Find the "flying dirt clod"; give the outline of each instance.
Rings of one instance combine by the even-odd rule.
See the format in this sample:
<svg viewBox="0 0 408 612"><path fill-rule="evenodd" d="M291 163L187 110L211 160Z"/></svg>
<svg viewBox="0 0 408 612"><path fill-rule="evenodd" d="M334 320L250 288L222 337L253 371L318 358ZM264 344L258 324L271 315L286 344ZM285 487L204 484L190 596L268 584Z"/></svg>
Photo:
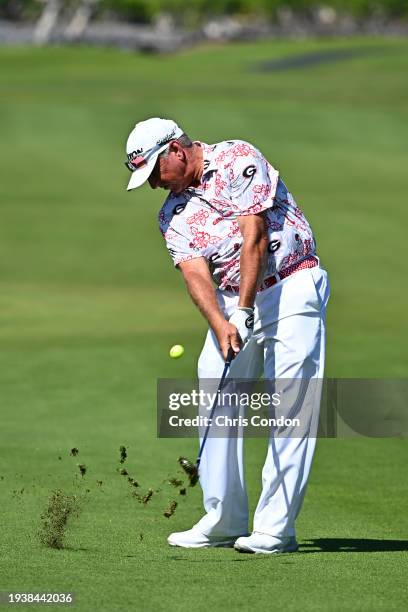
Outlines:
<svg viewBox="0 0 408 612"><path fill-rule="evenodd" d="M176 488L177 488L183 485L183 481L176 478L170 478L168 481L169 484Z"/></svg>
<svg viewBox="0 0 408 612"><path fill-rule="evenodd" d="M191 488L197 484L199 475L198 476L198 471L197 466L190 461L184 457L179 457L178 461L180 465L187 475L189 479Z"/></svg>
<svg viewBox="0 0 408 612"><path fill-rule="evenodd" d="M48 501L48 505L41 515L41 527L38 533L39 538L42 544L50 548L59 549L63 548L65 536L69 519L74 516L78 517L81 510L81 500L75 495L66 494L60 489L54 491Z"/></svg>
<svg viewBox="0 0 408 612"><path fill-rule="evenodd" d="M139 483L133 478L129 476L128 479L129 484L134 487L139 487Z"/></svg>
<svg viewBox="0 0 408 612"><path fill-rule="evenodd" d="M120 462L122 465L125 461L127 457L127 451L125 446L121 445L119 449L120 453Z"/></svg>
<svg viewBox="0 0 408 612"><path fill-rule="evenodd" d="M138 494L135 490L133 493L133 495L139 502L144 504L145 505L149 502L154 493L153 489L150 488L145 495Z"/></svg>
<svg viewBox="0 0 408 612"><path fill-rule="evenodd" d="M165 510L163 514L166 518L170 518L175 512L178 505L179 504L175 501L171 501L170 505L169 505L168 509Z"/></svg>

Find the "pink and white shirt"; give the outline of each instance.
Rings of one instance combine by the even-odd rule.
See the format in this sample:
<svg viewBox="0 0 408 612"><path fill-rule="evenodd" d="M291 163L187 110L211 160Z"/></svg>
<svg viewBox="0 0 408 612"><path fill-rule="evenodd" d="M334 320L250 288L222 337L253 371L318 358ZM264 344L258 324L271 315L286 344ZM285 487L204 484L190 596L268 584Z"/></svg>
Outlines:
<svg viewBox="0 0 408 612"><path fill-rule="evenodd" d="M237 220L238 216L256 214L267 210L266 221L268 231L268 260L264 275L264 279L315 254L315 243L311 229L302 212L280 178L279 174L256 148L244 141L234 140L211 145L201 143L204 156L204 170L200 186L196 188L191 187L177 195L170 193L159 213L159 224L175 266L184 261L203 256L207 261L214 280L220 289L239 290L240 274L239 260L243 240Z"/></svg>

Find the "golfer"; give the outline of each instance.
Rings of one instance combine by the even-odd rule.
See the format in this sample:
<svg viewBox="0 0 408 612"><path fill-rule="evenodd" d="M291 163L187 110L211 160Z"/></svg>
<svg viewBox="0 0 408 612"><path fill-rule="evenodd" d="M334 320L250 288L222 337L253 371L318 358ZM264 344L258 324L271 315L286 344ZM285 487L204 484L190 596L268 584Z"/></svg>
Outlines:
<svg viewBox="0 0 408 612"><path fill-rule="evenodd" d="M230 140L211 145L190 139L174 121L152 117L135 125L126 142L127 166L132 173L127 190L139 187L147 180L152 188L161 188L170 191L159 213L160 228L175 266L180 270L192 299L208 322L209 329L198 363L199 379L219 379L229 347L236 353L229 374L230 379L264 377L271 380L279 379L286 397L292 398L290 413L302 415L302 433L282 436L272 429L262 475L262 491L254 516L252 534L248 528L248 506L243 463L243 440L241 436L209 437L201 460L200 481L203 492L205 515L189 530L169 535L169 545L192 548L233 545L240 551L268 554L297 551L295 524L304 496L315 448L318 416L325 355L325 313L329 295L328 276L320 265L312 230L278 172L252 144L239 140ZM317 382L305 389L299 381Z"/></svg>

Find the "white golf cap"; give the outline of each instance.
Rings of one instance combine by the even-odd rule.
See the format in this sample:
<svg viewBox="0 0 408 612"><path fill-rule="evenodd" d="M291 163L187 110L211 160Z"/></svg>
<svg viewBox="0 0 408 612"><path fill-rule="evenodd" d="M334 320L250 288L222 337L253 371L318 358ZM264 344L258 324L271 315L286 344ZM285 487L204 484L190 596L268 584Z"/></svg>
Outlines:
<svg viewBox="0 0 408 612"><path fill-rule="evenodd" d="M132 173L131 179L128 184L127 190L131 190L140 186L147 180L154 168L157 158L161 152L165 150L170 142L184 133L174 121L160 118L151 118L137 123L135 127L129 135L126 145L126 151L128 159L125 164Z"/></svg>

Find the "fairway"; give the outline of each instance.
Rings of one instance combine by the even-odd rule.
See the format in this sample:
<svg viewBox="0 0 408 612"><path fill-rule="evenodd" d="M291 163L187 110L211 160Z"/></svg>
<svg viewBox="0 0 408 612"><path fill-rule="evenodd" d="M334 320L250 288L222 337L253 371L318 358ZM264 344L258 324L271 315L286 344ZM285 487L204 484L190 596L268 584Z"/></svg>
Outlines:
<svg viewBox="0 0 408 612"><path fill-rule="evenodd" d="M299 554L277 556L241 555L230 549L184 550L166 545L167 534L191 527L202 515L201 491L198 486L182 496L166 480L176 475L179 454L195 457L197 442L191 439L169 440L156 438L156 378L192 378L207 326L188 298L180 274L174 270L156 223L164 194L160 189L127 193L124 142L133 123L149 116L173 117L191 137L210 143L234 137L252 141L278 169L313 226L322 263L329 273L333 290L329 307L326 375L330 377L404 378L408 376L406 263L408 115L408 42L403 40L358 39L346 41L270 42L203 47L164 57L82 48L0 48L0 128L2 133L0 199L0 343L1 435L0 458L0 591L74 592L78 611L251 609L256 610L404 610L408 604L406 588L408 537L407 504L407 439L320 439L305 503L298 522ZM54 489L81 495L83 512L69 524L64 550L42 547L38 538L41 516ZM266 439L247 440L246 469L252 512L259 494ZM154 488L152 501L140 504L121 467L139 482L140 495ZM169 360L168 351L173 344L183 344L186 353L179 360ZM325 62L287 59L321 53ZM179 504L170 519L162 514L173 499ZM127 462L119 464L119 446L127 447ZM77 463L87 467L81 478Z"/></svg>

